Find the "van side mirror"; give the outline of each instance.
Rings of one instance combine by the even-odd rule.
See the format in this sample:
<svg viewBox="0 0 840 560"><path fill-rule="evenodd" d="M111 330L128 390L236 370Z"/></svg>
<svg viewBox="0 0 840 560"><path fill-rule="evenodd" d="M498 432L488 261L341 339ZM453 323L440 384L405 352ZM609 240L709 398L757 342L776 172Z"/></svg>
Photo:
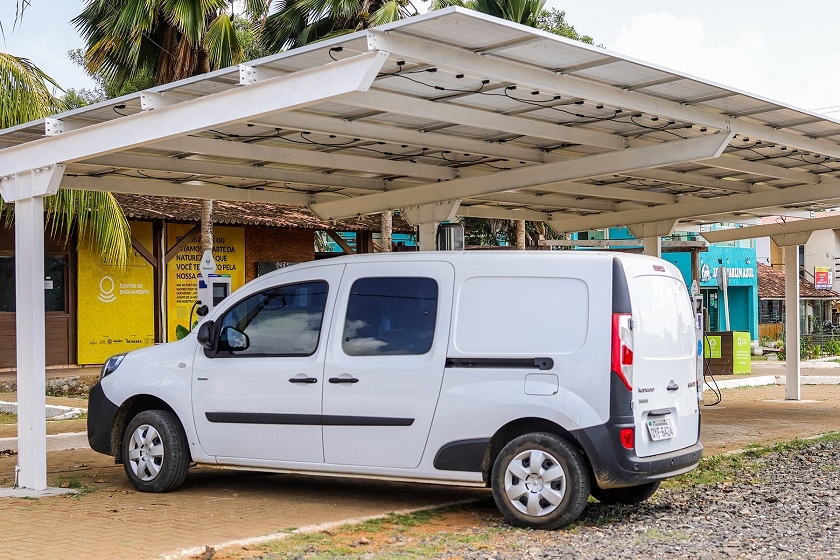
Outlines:
<svg viewBox="0 0 840 560"><path fill-rule="evenodd" d="M214 321L210 320L202 323L199 327L197 334L197 339L200 345L209 350L213 350L215 345L214 334L214 328L215 326Z"/></svg>
<svg viewBox="0 0 840 560"><path fill-rule="evenodd" d="M219 350L226 350L232 352L247 350L251 344L247 334L231 326L225 326L220 333L220 339Z"/></svg>

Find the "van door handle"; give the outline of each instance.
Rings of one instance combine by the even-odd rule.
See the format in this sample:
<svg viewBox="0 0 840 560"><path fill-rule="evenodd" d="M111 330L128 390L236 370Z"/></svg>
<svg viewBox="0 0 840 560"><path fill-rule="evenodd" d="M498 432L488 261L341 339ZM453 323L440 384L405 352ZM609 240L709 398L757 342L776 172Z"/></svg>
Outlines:
<svg viewBox="0 0 840 560"><path fill-rule="evenodd" d="M293 377L288 380L289 382L294 383L299 383L312 384L317 383L318 379L314 377Z"/></svg>
<svg viewBox="0 0 840 560"><path fill-rule="evenodd" d="M357 383L359 379L352 377L334 377L329 379L329 383L337 384L340 383L348 383L352 384Z"/></svg>
<svg viewBox="0 0 840 560"><path fill-rule="evenodd" d="M679 389L679 385L677 384L672 380L666 388L669 391L675 391Z"/></svg>

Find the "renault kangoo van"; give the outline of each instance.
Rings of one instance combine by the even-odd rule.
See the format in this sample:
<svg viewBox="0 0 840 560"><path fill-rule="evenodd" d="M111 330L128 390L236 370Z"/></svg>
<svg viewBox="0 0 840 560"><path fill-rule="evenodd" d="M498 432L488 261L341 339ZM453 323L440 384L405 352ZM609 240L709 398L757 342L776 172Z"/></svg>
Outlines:
<svg viewBox="0 0 840 560"><path fill-rule="evenodd" d="M637 503L654 494L661 480L694 469L701 457L693 316L685 284L677 268L662 260L641 255L576 251L460 252L359 255L295 265L255 279L227 298L184 340L113 356L104 365L89 402L88 435L92 449L117 457L133 485L145 492L166 492L181 486L191 463L282 472L348 476L490 487L500 510L513 525L551 530L569 524L583 512L590 494L602 502Z"/></svg>

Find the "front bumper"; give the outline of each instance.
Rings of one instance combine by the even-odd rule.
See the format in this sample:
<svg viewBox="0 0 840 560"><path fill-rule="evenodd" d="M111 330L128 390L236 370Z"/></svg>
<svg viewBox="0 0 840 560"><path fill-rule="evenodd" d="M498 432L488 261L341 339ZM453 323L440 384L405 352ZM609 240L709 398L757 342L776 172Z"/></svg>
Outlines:
<svg viewBox="0 0 840 560"><path fill-rule="evenodd" d="M116 451L113 447L113 428L119 407L108 399L101 386L99 381L91 390L89 395L87 424L88 440L91 448L100 453L116 456Z"/></svg>

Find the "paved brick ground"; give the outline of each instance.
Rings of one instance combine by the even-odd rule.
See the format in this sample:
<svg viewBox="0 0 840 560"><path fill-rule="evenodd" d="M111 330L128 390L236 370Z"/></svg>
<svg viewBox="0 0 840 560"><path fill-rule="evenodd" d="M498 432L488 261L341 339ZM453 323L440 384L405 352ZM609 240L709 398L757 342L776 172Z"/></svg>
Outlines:
<svg viewBox="0 0 840 560"><path fill-rule="evenodd" d="M0 498L0 559L147 559L192 547L216 544L230 540L263 535L290 528L487 495L487 491L216 470L208 468L192 469L183 489L169 494L142 494L133 490L120 467L113 464L113 460L88 450L53 452L48 455L49 484L79 486L89 491L80 495L29 500ZM808 436L840 429L840 386L803 386L803 398L820 400L815 403L767 402L784 398L784 387L769 387L724 390L722 404L703 409L703 439L709 453L729 451L753 443L763 443ZM11 487L16 457L0 457L0 487Z"/></svg>

